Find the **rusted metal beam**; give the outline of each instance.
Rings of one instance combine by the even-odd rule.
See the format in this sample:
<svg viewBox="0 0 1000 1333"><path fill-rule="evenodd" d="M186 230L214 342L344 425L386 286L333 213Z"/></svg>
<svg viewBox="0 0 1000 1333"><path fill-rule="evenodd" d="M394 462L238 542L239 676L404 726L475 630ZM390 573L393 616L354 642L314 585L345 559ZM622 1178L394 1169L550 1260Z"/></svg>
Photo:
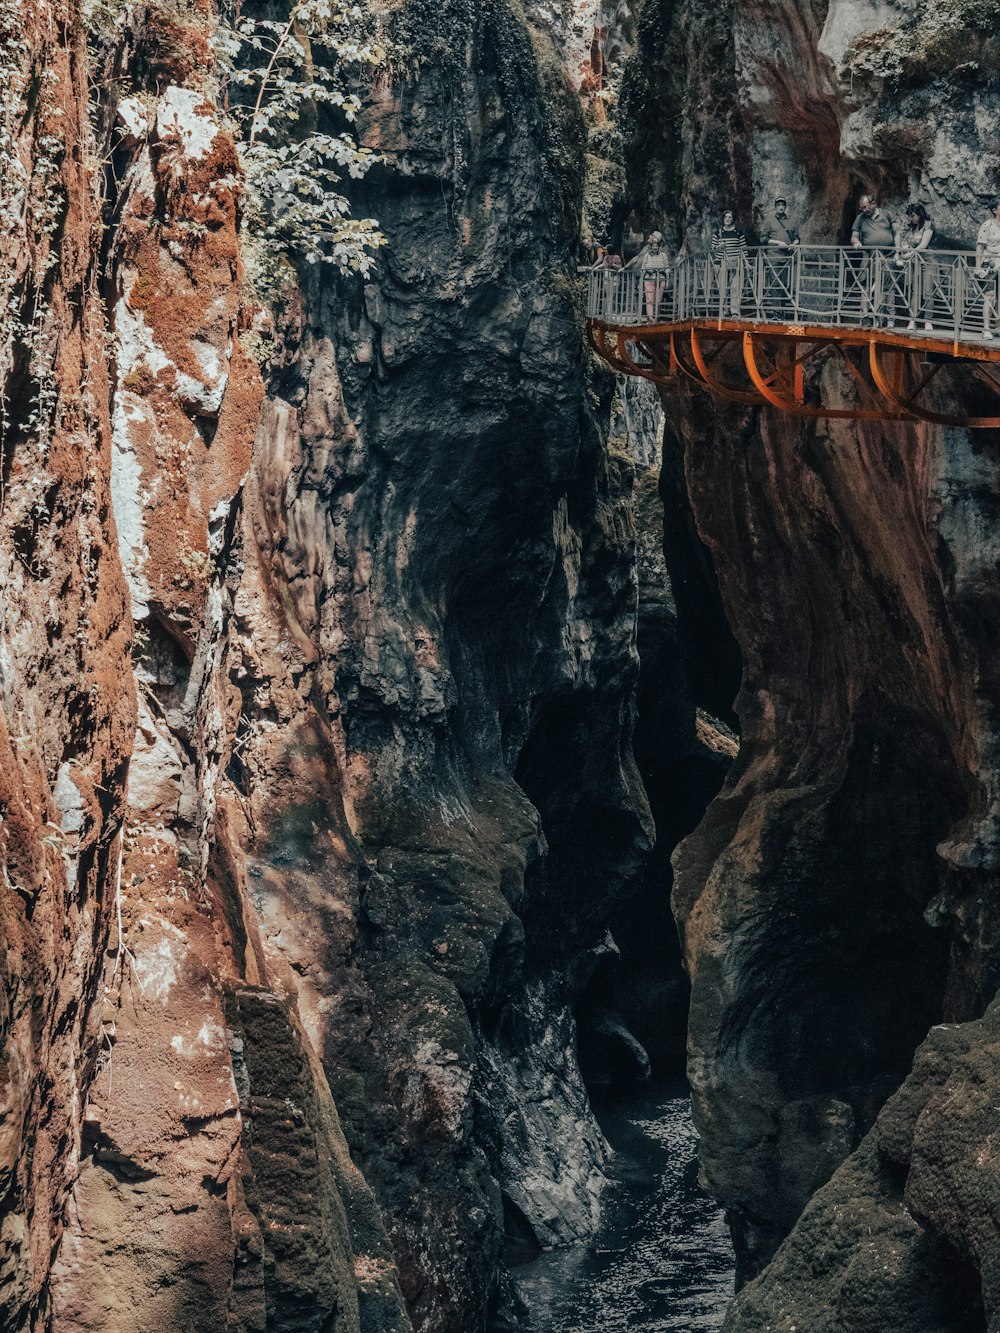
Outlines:
<svg viewBox="0 0 1000 1333"><path fill-rule="evenodd" d="M994 374L990 367L1000 361L1000 347L958 344L940 337L908 336L906 331L801 325L749 324L741 320L698 319L623 326L588 320L587 337L592 348L618 373L636 375L667 388L680 377L727 400L750 406L768 405L801 417L855 420L916 420L975 429L1000 428L1000 365ZM938 411L921 400L938 372L947 364L965 368L997 394L997 414L985 416ZM856 385L861 401L857 406L837 407L806 401L804 369L815 357L827 352L838 355ZM721 369L729 349L739 346L748 382L735 384ZM847 352L851 349L863 350L870 381ZM921 373L917 364L930 358L934 359L929 369ZM639 360L632 345L649 358L649 365Z"/></svg>
<svg viewBox="0 0 1000 1333"><path fill-rule="evenodd" d="M719 340L713 354L707 354L702 345L702 332L692 326L690 333L690 342L693 359L707 387L726 399L745 405L762 405L767 401L757 389L745 389L725 383L716 372L715 362L722 354L727 344L738 346L738 339L730 334Z"/></svg>
<svg viewBox="0 0 1000 1333"><path fill-rule="evenodd" d="M776 365L762 345L764 339L749 330L744 333L743 348L746 367L751 380L768 403L789 414L810 418L822 418L869 421L899 419L902 413L888 404L871 407L832 407L821 404L809 404L804 401L804 388L801 375L804 358L799 358L782 366Z"/></svg>
<svg viewBox="0 0 1000 1333"><path fill-rule="evenodd" d="M973 429L1000 429L1000 415L984 417L940 412L919 403L918 398L935 371L928 375L918 384L907 390L905 353L894 349L889 354L895 364L887 368L883 363L884 350L874 339L870 344L869 361L872 377L879 390L888 401L904 414L932 424L963 427Z"/></svg>

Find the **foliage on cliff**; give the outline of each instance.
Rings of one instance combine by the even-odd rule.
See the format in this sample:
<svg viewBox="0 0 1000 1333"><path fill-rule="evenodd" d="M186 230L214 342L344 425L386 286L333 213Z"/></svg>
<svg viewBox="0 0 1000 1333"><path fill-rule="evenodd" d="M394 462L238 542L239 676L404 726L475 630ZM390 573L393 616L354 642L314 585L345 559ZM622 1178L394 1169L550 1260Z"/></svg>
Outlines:
<svg viewBox="0 0 1000 1333"><path fill-rule="evenodd" d="M357 38L354 29L362 13L356 6L342 7L329 0L296 0L284 22L240 16L232 27L221 27L217 46L228 67L228 84L235 90L245 90L245 100L238 94L231 111L242 134L241 157L247 184L245 228L259 247L262 267L273 248L311 263L331 263L344 272L370 273L374 251L386 242L374 219L352 217L350 202L340 188L344 173L355 180L363 177L378 156L358 143L350 129L362 105L358 94L346 91L348 76L382 61L379 46Z"/></svg>

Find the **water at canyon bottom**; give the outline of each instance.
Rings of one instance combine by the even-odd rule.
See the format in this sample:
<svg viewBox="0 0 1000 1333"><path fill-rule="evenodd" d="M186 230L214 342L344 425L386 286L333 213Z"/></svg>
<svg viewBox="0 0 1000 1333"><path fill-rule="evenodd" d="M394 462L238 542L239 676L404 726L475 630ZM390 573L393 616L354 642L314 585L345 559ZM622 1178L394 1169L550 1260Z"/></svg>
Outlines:
<svg viewBox="0 0 1000 1333"><path fill-rule="evenodd" d="M613 1168L616 1178L607 1188L602 1226L592 1243L551 1251L514 1271L517 1286L530 1311L532 1333L708 1333L719 1328L733 1292L734 1257L722 1212L697 1186L697 1137L692 1123L686 1085L682 1080L644 1085L604 1106L595 1099L595 1113L616 1154Z"/></svg>

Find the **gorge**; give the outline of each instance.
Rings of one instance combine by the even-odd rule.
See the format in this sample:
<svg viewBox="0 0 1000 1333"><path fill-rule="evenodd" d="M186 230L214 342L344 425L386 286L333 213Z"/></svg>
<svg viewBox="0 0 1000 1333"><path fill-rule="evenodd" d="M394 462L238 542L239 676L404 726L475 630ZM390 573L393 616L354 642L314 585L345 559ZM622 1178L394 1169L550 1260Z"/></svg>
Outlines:
<svg viewBox="0 0 1000 1333"><path fill-rule="evenodd" d="M349 11L380 59L350 85L361 101L354 132L374 164L342 188L387 239L367 274L261 259L222 37L238 15L207 0L0 0L0 243L5 296L0 429L0 911L0 1329L484 1333L533 1326L516 1274L529 1256L597 1244L609 1181L620 1171L590 1102L688 1071L704 1189L727 1212L738 1273L725 1333L982 1333L1000 1328L996 1181L998 762L996 650L1000 508L996 433L908 422L811 420L615 377L585 347L580 243L610 240L629 251L657 227L671 252L700 253L726 207L749 228L784 193L805 239L844 242L859 195L926 204L942 248L969 249L1000 185L998 32L987 0L650 0L525 6L514 0L392 0ZM240 12L282 30L287 0L262 0Z"/></svg>

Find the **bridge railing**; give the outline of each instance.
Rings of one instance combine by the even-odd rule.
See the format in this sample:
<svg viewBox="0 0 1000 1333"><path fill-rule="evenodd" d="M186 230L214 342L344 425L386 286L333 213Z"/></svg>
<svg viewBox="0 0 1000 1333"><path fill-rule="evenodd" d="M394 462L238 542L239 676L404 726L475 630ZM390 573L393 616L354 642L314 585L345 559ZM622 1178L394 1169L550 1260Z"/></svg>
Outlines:
<svg viewBox="0 0 1000 1333"><path fill-rule="evenodd" d="M806 324L836 327L908 326L965 341L980 341L997 326L1000 307L1000 274L993 270L979 277L974 254L966 251L930 251L899 261L892 252L828 246L802 246L789 253L761 247L731 261L707 257L685 258L666 270L585 270L588 283L588 317L613 325L636 325L692 319L728 319L781 324Z"/></svg>

